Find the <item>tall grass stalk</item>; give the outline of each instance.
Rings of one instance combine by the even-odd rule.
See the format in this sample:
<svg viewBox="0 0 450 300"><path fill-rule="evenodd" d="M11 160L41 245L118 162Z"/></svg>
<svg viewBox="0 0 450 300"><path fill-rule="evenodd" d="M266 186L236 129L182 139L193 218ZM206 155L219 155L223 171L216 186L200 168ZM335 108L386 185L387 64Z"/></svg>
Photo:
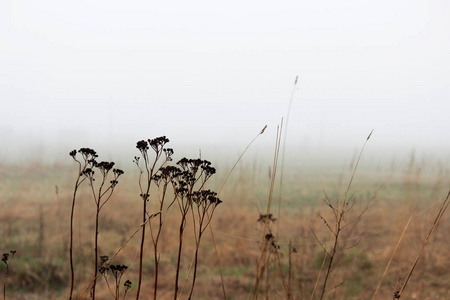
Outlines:
<svg viewBox="0 0 450 300"><path fill-rule="evenodd" d="M277 219L278 219L275 236L278 236L281 213L282 193L283 188L284 166L285 160L285 156L287 141L287 137L289 118L291 110L293 100L295 92L297 88L298 79L298 75L296 77L291 94L289 102L289 104L286 117L283 141L281 160L281 165L279 186L278 205Z"/></svg>
<svg viewBox="0 0 450 300"><path fill-rule="evenodd" d="M258 265L258 269L255 286L253 298L256 300L258 297L258 293L261 276L261 273L263 264L264 256L266 249L266 236L268 228L269 219L273 193L275 182L277 167L280 148L281 142L281 136L283 124L283 119L280 124L277 128L277 133L276 137L275 150L273 162L271 183L270 188L268 201L264 225L261 250L260 257Z"/></svg>

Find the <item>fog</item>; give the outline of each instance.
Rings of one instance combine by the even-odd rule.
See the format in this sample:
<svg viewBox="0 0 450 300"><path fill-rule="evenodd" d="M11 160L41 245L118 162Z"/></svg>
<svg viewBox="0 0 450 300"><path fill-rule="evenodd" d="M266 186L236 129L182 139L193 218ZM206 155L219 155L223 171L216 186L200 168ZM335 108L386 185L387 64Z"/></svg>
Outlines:
<svg viewBox="0 0 450 300"><path fill-rule="evenodd" d="M82 147L96 148L102 158L130 162L136 153L135 145L138 140L167 135L178 157L201 155L206 158L234 160L266 124L268 129L254 143L249 154L251 160L272 156L278 126L283 118L288 152L292 160L305 161L341 158L347 163L362 146L369 133L374 130L365 155L373 161L408 157L413 151L418 156L449 159L450 97L450 42L448 35L450 8L447 1L169 1L42 1L1 1L0 6L0 138L0 162L38 160L49 162L70 160L68 151Z"/></svg>

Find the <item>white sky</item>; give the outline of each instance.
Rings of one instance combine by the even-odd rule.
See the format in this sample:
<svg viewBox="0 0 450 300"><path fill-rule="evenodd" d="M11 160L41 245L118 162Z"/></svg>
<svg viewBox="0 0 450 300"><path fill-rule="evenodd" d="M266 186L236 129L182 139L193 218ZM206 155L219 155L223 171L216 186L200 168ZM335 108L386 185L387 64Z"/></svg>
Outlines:
<svg viewBox="0 0 450 300"><path fill-rule="evenodd" d="M373 148L392 152L411 150L449 153L450 71L450 1L363 1L229 1L64 1L58 0L22 1L0 0L0 160L29 154L24 149L30 148L65 159L69 150L82 147L128 148L133 152L136 140L165 135L177 144L190 143L199 148L214 144L217 149L242 149L267 124L269 133L261 138L261 145L273 145L277 123L286 115L295 76L299 76L299 87L295 92L288 127L290 147L335 149L359 147L373 128Z"/></svg>

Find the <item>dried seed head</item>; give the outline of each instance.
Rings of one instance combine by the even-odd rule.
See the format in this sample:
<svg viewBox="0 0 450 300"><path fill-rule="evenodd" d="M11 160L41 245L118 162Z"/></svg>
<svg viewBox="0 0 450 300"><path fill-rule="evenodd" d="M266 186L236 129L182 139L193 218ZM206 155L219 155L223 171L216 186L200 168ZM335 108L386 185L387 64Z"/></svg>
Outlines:
<svg viewBox="0 0 450 300"><path fill-rule="evenodd" d="M6 265L9 257L9 253L3 253L2 258L2 260Z"/></svg>
<svg viewBox="0 0 450 300"><path fill-rule="evenodd" d="M168 161L172 161L172 157L170 156L172 156L174 152L172 148L166 148L168 149L163 149L164 152L166 156L166 158Z"/></svg>
<svg viewBox="0 0 450 300"><path fill-rule="evenodd" d="M165 144L169 142L169 140L166 136L163 136L152 139L149 139L148 142L154 151L158 153L162 150Z"/></svg>
<svg viewBox="0 0 450 300"><path fill-rule="evenodd" d="M90 157L94 158L98 157L97 153L93 149L87 148L80 148L78 152L81 154L86 157Z"/></svg>
<svg viewBox="0 0 450 300"><path fill-rule="evenodd" d="M115 163L113 162L107 162L103 161L95 165L97 166L95 167L99 168L102 173L108 173L113 167Z"/></svg>
<svg viewBox="0 0 450 300"><path fill-rule="evenodd" d="M118 178L119 176L124 174L124 171L120 169L113 169L113 172Z"/></svg>
<svg viewBox="0 0 450 300"><path fill-rule="evenodd" d="M265 131L267 127L267 125L265 125L265 127L261 130L260 134L263 134Z"/></svg>
<svg viewBox="0 0 450 300"><path fill-rule="evenodd" d="M141 152L145 151L149 149L148 144L146 141L142 140L140 141L138 141L137 144L136 148L140 150Z"/></svg>
<svg viewBox="0 0 450 300"><path fill-rule="evenodd" d="M130 280L126 280L124 284L124 285L126 289L127 290L131 288L132 282Z"/></svg>
<svg viewBox="0 0 450 300"><path fill-rule="evenodd" d="M268 241L273 240L275 238L273 234L271 233L269 233L265 235L265 240Z"/></svg>
<svg viewBox="0 0 450 300"><path fill-rule="evenodd" d="M267 217L269 221L274 222L278 219L274 218L272 213L269 213L268 217L267 214L260 214L259 218L258 218L257 222L265 222L266 217Z"/></svg>

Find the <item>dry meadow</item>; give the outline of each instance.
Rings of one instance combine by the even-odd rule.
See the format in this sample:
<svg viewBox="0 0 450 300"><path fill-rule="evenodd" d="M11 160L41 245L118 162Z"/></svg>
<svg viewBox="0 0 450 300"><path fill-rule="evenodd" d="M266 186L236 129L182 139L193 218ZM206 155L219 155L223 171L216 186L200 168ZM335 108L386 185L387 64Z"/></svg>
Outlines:
<svg viewBox="0 0 450 300"><path fill-rule="evenodd" d="M449 169L444 164L429 160L418 161L412 157L404 162L381 168L360 166L348 190L354 165L330 169L309 169L285 167L280 184L280 166L275 178L271 169L256 162L240 161L229 178L219 196L223 202L216 206L210 226L205 230L198 248L198 265L193 299L372 299L379 284L376 299L392 299L402 287L419 254L419 259L401 297L407 299L450 299L450 238L450 218L445 213L425 247L421 250L447 196L449 185ZM0 272L5 299L68 299L71 277L69 260L71 208L78 168L68 155L68 164L43 164L37 162L15 165L2 163L0 170L0 251L5 254L14 249L15 255L0 264ZM128 266L121 274L118 295L115 290L115 278L110 274L107 282L103 276L97 276L96 299L135 299L139 274L143 199L139 189L139 169L131 164L123 167L126 173L119 178L113 193L99 215L98 254L114 260L112 264ZM165 222L162 228L156 257L151 234L159 226L155 215L147 224L147 236L143 246L141 299L154 299L155 257L158 261L158 299L174 299L174 286L179 245L180 211L176 204L170 210L164 211ZM94 258L96 210L91 187L87 181L78 188L73 218L73 255L74 277L73 299L78 299L85 290L84 299L89 299L89 288L94 275ZM179 268L178 299L188 299L192 282L198 220L190 211L187 215ZM219 192L232 166L218 165L216 174L207 182L207 188ZM160 211L161 190L154 185L150 190L147 209L150 214ZM341 206L345 209L336 246L336 222ZM270 194L271 201L270 216L266 213ZM169 187L167 192L169 200L173 193ZM123 286L127 279L132 286Z"/></svg>

